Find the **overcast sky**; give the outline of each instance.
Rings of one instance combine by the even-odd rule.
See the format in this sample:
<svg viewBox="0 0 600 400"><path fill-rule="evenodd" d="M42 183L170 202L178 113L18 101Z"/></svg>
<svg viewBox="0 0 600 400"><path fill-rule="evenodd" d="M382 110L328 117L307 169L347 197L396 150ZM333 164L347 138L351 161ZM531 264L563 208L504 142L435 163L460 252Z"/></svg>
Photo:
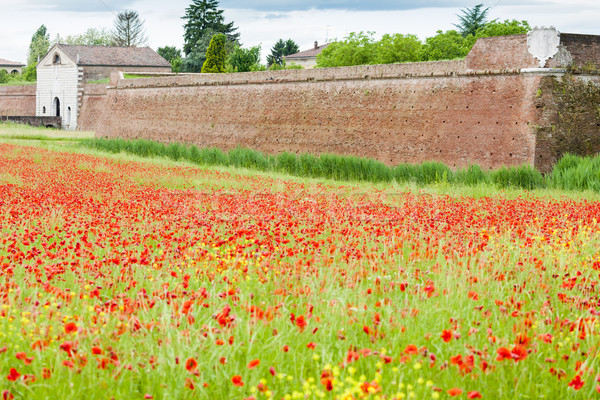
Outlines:
<svg viewBox="0 0 600 400"><path fill-rule="evenodd" d="M243 47L261 45L263 60L272 46L279 38L296 40L302 50L310 48L315 40L322 43L328 40L341 39L351 32L366 31L375 31L377 36L387 33L415 34L422 39L434 35L437 30L454 29L453 24L458 22L457 14L464 8L471 7L483 1L486 7L490 7L489 19L508 19L527 20L531 26L553 26L562 32L592 34L600 34L600 0L570 0L566 1L548 0L479 0L473 1L461 0L320 0L220 0L220 8L225 10L226 22L233 21L240 31ZM150 47L154 49L167 45L174 45L181 49L183 42L183 15L191 0L0 0L0 58L26 63L27 50L33 34L41 24L45 24L53 41L58 34L62 37L83 33L88 27L111 28L117 12L126 9L137 10L144 20Z"/></svg>

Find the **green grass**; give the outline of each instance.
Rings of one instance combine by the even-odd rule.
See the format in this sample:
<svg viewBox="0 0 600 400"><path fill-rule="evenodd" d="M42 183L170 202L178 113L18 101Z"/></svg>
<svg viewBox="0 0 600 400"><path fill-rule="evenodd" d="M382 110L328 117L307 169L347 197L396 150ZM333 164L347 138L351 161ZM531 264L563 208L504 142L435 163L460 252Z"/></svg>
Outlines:
<svg viewBox="0 0 600 400"><path fill-rule="evenodd" d="M401 183L412 182L422 186L437 184L447 184L467 186L492 185L500 189L516 188L528 190L551 188L566 190L588 190L600 192L600 157L583 158L567 155L558 163L555 171L545 176L531 166L503 167L497 170L485 171L476 164L454 171L447 166L437 162L425 162L417 165L403 164L391 167L373 159L327 154L316 156L304 154L298 155L284 152L274 156L249 149L238 147L226 153L218 149L202 149L177 143L165 144L146 140L98 139L81 140L81 145L114 153L125 152L145 157L150 156L166 157L175 161L188 161L200 165L212 165L231 166L267 172L279 172L306 178L321 178L345 181L383 183L395 181Z"/></svg>
<svg viewBox="0 0 600 400"><path fill-rule="evenodd" d="M92 84L97 84L106 83L110 83L110 78L103 78L105 79L92 80L85 83Z"/></svg>

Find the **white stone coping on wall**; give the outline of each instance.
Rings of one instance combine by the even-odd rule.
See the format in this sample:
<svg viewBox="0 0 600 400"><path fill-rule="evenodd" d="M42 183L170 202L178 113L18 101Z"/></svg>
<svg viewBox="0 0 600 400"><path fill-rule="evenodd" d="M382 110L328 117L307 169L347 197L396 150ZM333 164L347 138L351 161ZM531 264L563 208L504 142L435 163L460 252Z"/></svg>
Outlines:
<svg viewBox="0 0 600 400"><path fill-rule="evenodd" d="M521 73L522 73L526 75L536 75L557 76L561 76L565 75L568 71L567 69L563 68L524 68L526 69L521 69Z"/></svg>

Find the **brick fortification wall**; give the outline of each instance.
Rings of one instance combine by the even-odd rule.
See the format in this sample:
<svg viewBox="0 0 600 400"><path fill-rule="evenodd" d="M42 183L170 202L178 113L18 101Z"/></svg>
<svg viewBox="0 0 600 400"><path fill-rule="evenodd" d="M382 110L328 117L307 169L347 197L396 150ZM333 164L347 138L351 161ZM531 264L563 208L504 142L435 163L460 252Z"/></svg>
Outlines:
<svg viewBox="0 0 600 400"><path fill-rule="evenodd" d="M563 114L565 101L559 101L557 95L564 70L532 71L538 67L538 60L529 53L526 34L480 40L466 60L456 61L229 74L182 75L154 78L115 80L107 92L85 93L80 118L80 129L95 131L98 136L151 139L166 142L175 141L228 149L243 146L270 153L283 152L333 153L376 158L390 165L406 162L441 161L452 167L462 167L474 162L486 168L527 163L545 171L568 146L547 152L557 140L551 129L573 132ZM571 34L570 42L561 43L563 51L547 63L560 66L569 58L573 64L584 59L594 59L595 48L588 39L576 41ZM583 137L599 137L600 131L593 122L581 125ZM591 81L591 92L600 90L599 74L582 77L573 75L570 79ZM570 112L592 118L590 111L594 104L586 99L588 105L583 115L578 104L569 104ZM568 54L568 47L578 50Z"/></svg>
<svg viewBox="0 0 600 400"><path fill-rule="evenodd" d="M36 116L36 85L23 85L21 86L0 86L0 115L7 116Z"/></svg>

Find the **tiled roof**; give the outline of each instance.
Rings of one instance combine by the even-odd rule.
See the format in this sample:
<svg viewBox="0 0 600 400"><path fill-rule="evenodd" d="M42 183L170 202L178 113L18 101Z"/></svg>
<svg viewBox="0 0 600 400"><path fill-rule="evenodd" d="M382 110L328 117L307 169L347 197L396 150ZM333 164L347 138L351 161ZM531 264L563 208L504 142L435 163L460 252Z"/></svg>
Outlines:
<svg viewBox="0 0 600 400"><path fill-rule="evenodd" d="M171 64L149 47L125 47L103 46L92 46L74 45L58 44L59 48L75 61L79 60L78 65L115 66L151 66L170 67Z"/></svg>
<svg viewBox="0 0 600 400"><path fill-rule="evenodd" d="M26 65L21 63L7 60L0 58L0 66L10 66L21 67Z"/></svg>
<svg viewBox="0 0 600 400"><path fill-rule="evenodd" d="M285 56L286 59L300 58L311 57L315 57L323 51L330 43L327 43L312 49L299 52L291 55Z"/></svg>

